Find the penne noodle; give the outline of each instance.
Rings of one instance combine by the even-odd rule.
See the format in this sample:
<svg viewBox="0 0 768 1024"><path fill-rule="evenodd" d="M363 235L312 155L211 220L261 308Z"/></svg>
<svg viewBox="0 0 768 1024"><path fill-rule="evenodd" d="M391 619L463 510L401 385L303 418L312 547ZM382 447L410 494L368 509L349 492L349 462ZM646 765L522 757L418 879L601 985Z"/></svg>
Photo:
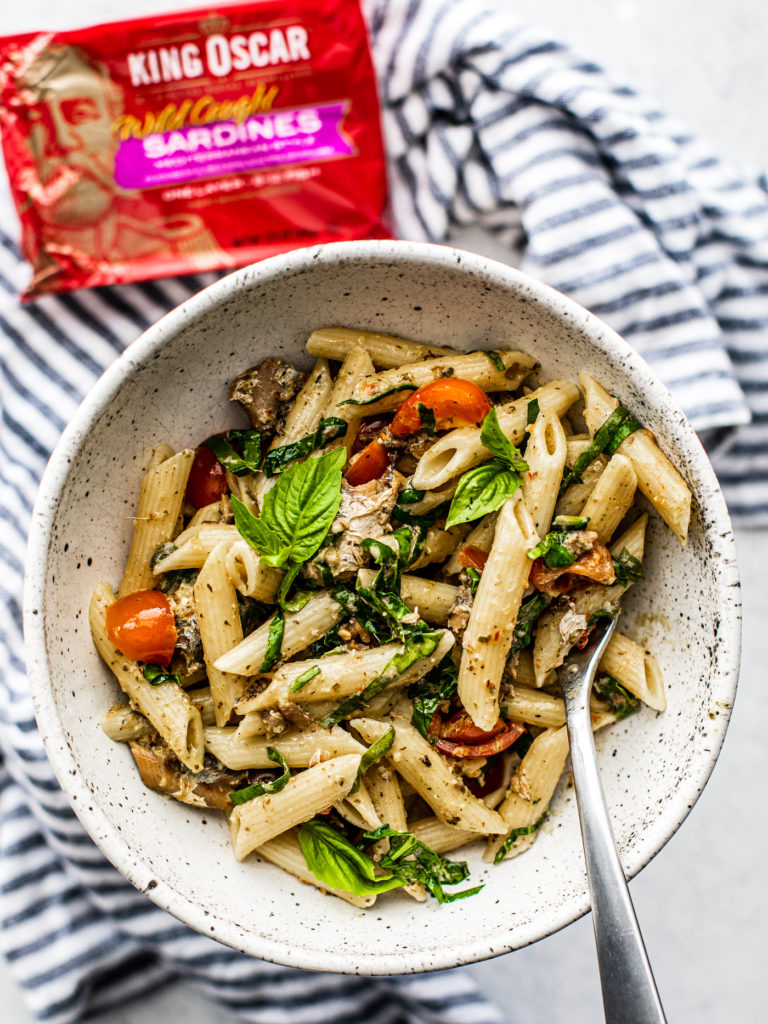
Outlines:
<svg viewBox="0 0 768 1024"><path fill-rule="evenodd" d="M382 722L364 718L353 719L350 724L362 736L366 743L371 744L381 737L393 724L395 728L395 737L387 758L397 770L413 787L441 820L469 831L499 834L506 828L503 819L480 800L473 796L457 776L453 774L441 756L406 719L396 717L389 721Z"/></svg>
<svg viewBox="0 0 768 1024"><path fill-rule="evenodd" d="M398 367L403 364L414 363L432 356L451 356L457 354L452 349L405 340L392 335L340 327L315 330L309 337L306 344L307 351L313 356L336 360L343 359L353 347L359 347L368 352L374 364L380 367Z"/></svg>
<svg viewBox="0 0 768 1024"><path fill-rule="evenodd" d="M601 543L608 543L632 505L637 485L637 477L630 461L617 453L612 457L599 477L595 486L579 514L589 519L589 529L595 531Z"/></svg>
<svg viewBox="0 0 768 1024"><path fill-rule="evenodd" d="M347 795L355 782L360 761L359 755L345 755L316 765L293 776L284 788L273 794L266 794L236 806L229 819L231 837L235 855L239 861L272 838L303 822L311 819L316 814L337 803Z"/></svg>
<svg viewBox="0 0 768 1024"><path fill-rule="evenodd" d="M377 373L360 381L355 389L354 398L363 403L366 415L373 415L392 411L398 407L407 396L405 385L414 390L441 378L454 376L475 384L486 392L515 391L525 378L538 365L533 358L522 352L503 350L495 354L503 365L501 369L497 368L494 361L484 352L451 355L428 359ZM378 394L383 397L373 401Z"/></svg>
<svg viewBox="0 0 768 1024"><path fill-rule="evenodd" d="M425 579L405 572L401 577L401 598L408 607L418 612L421 618L430 624L443 626L447 625L448 618L457 600L458 588L452 585ZM377 573L370 569L359 569L357 577L360 585L369 589Z"/></svg>
<svg viewBox="0 0 768 1024"><path fill-rule="evenodd" d="M302 651L329 630L342 617L343 609L326 591L313 596L299 612L285 614L281 657L285 660ZM234 648L216 660L215 666L218 670L243 675L254 675L260 672L266 654L271 618L248 636Z"/></svg>
<svg viewBox="0 0 768 1024"><path fill-rule="evenodd" d="M464 539L459 545L449 561L445 564L444 571L445 575L451 575L458 574L462 568L458 560L461 550L466 547L475 547L486 553L490 552L493 542L498 516L498 512L493 512L482 517L478 524Z"/></svg>
<svg viewBox="0 0 768 1024"><path fill-rule="evenodd" d="M228 722L236 701L241 696L245 685L242 677L218 670L214 665L218 658L242 642L243 634L236 591L227 572L226 562L229 545L228 541L223 541L213 549L199 573L194 585L194 603L217 726L223 727Z"/></svg>
<svg viewBox="0 0 768 1024"><path fill-rule="evenodd" d="M691 511L691 492L682 478L658 446L651 433L643 428L629 435L619 447L617 452L629 459L637 476L638 486L685 547ZM620 404L594 378L582 372L578 378L585 400L584 417L592 435Z"/></svg>
<svg viewBox="0 0 768 1024"><path fill-rule="evenodd" d="M226 557L226 568L228 577L238 592L266 604L274 603L275 593L283 576L282 571L264 565L256 552L246 540L238 539L229 546Z"/></svg>
<svg viewBox="0 0 768 1024"><path fill-rule="evenodd" d="M462 642L463 646L458 679L458 692L462 703L478 728L491 731L498 719L501 680L512 643L514 629L523 594L527 586L531 563L526 552L539 541L530 515L520 489L504 505L499 514L492 548L481 576Z"/></svg>
<svg viewBox="0 0 768 1024"><path fill-rule="evenodd" d="M447 824L436 817L421 819L409 824L408 829L416 838L438 854L447 853L480 839L477 833L461 829Z"/></svg>
<svg viewBox="0 0 768 1024"><path fill-rule="evenodd" d="M155 582L151 562L154 553L161 545L170 541L175 534L194 454L193 450L188 449L152 464L143 477L131 545L125 570L118 593L118 597L153 587Z"/></svg>
<svg viewBox="0 0 768 1024"><path fill-rule="evenodd" d="M275 765L268 756L267 748L272 747L282 755L290 768L305 768L312 764L349 754L362 755L366 750L354 737L337 725L329 730L314 725L301 731L290 731L271 739L261 736L241 737L236 727L209 727L204 730L205 748L224 765L233 770L260 769L273 769Z"/></svg>
<svg viewBox="0 0 768 1024"><path fill-rule="evenodd" d="M359 346L353 346L346 355L339 371L322 418L336 417L346 420L348 427L345 435L333 441L325 450L329 450L344 445L349 455L363 419L363 414L357 406L343 403L354 397L356 387L361 380L375 371L368 351Z"/></svg>
<svg viewBox="0 0 768 1024"><path fill-rule="evenodd" d="M109 738L116 742L126 742L143 738L153 732L153 727L144 716L133 710L130 706L122 704L115 704L103 714L99 722L102 729Z"/></svg>
<svg viewBox="0 0 768 1024"><path fill-rule="evenodd" d="M599 663L599 671L606 673L614 678L623 686L647 705L658 712L663 712L666 708L666 698L663 680L660 670L654 658L639 645L622 634L615 631Z"/></svg>
<svg viewBox="0 0 768 1024"><path fill-rule="evenodd" d="M529 438L525 451L525 459L528 464L528 471L523 473L522 492L537 534L542 538L549 530L566 461L567 449L566 437L558 416L550 410L544 410L537 417L530 430Z"/></svg>

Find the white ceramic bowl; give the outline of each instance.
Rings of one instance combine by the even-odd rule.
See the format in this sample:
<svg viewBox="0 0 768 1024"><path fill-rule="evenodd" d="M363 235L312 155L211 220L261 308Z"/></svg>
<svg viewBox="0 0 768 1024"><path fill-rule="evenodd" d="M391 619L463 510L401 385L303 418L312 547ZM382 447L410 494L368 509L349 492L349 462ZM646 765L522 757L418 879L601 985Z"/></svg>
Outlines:
<svg viewBox="0 0 768 1024"><path fill-rule="evenodd" d="M621 626L654 651L667 681L669 708L662 716L647 710L597 735L602 777L623 865L630 876L640 870L678 829L710 776L724 736L736 685L740 639L739 585L729 518L710 465L690 425L641 358L606 325L563 296L505 265L446 247L386 241L344 243L292 252L233 273L188 301L147 331L107 371L84 402L52 457L37 501L29 547L26 622L30 679L40 727L51 762L82 823L107 856L134 885L191 927L255 956L298 967L375 974L443 968L490 957L528 944L573 921L589 907L575 802L567 782L562 783L533 850L496 868L482 864L479 850L469 856L472 882L487 882L480 895L451 905L415 904L400 893L384 897L369 911L357 910L252 857L240 865L233 857L223 816L194 810L144 789L127 748L110 742L97 725L99 716L118 696L117 686L90 643L86 611L92 586L99 580L119 581L125 560L141 475L152 445L163 440L180 449L238 421L226 393L231 378L270 354L308 365L302 344L314 328L335 325L355 326L467 349L513 345L536 354L546 379L591 371L649 427L689 482L695 497L689 544L684 551L656 515L651 516L644 579L627 598Z"/></svg>

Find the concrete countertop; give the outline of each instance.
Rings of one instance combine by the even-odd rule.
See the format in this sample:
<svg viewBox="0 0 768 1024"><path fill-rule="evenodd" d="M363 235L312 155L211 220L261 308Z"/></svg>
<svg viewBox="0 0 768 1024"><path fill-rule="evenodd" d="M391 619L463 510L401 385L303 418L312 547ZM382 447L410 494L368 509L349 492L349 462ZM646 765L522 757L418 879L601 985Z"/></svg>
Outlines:
<svg viewBox="0 0 768 1024"><path fill-rule="evenodd" d="M768 562L768 530L737 532L744 601L744 651L740 688L725 746L708 787L678 834L630 886L669 1021L718 1024L725 1019L747 1024L764 1020L763 995L764 952L768 945L768 884L763 867L768 828L763 810L768 714L763 694L765 659L762 631L768 618L768 594L764 567ZM517 0L515 10L523 17L603 65L617 78L649 93L732 162L768 168L768 133L764 112L768 75L765 51L768 34L768 6L755 0L658 0L547 0ZM603 1018L591 923L587 918L532 947L468 969L515 1024L590 1024ZM0 16L0 33L71 26L194 4L148 0L71 0L64 11L54 0L30 0ZM96 1024L148 1024L171 1018L191 1024L227 1024L235 1018L214 1006L189 985L181 984L161 990L149 999L90 1019ZM6 964L0 959L0 1000L3 1021L13 1024L32 1022ZM463 236L462 245L484 248L482 238Z"/></svg>

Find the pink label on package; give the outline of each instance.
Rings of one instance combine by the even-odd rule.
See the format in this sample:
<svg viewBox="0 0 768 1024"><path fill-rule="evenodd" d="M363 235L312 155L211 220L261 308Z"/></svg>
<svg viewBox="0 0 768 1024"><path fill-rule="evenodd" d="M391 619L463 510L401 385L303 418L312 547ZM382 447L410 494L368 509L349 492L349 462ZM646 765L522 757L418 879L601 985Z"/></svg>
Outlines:
<svg viewBox="0 0 768 1024"><path fill-rule="evenodd" d="M342 133L341 123L348 104L341 102L318 106L253 115L241 122L224 121L202 126L186 126L175 131L148 135L143 139L131 138L121 142L115 157L115 182L124 189L142 189L286 165L322 161L354 155L355 149Z"/></svg>

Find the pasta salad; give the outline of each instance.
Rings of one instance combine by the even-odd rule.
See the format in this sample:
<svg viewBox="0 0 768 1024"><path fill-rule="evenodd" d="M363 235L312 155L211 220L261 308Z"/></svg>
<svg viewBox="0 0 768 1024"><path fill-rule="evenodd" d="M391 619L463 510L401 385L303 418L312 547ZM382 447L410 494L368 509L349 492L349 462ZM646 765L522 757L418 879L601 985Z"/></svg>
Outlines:
<svg viewBox="0 0 768 1024"><path fill-rule="evenodd" d="M129 699L105 713L101 726L112 739L128 743L145 786L191 805L221 809L227 817L236 858L255 854L360 907L391 889L444 902L473 895L466 864L443 855L483 839L486 859L497 864L532 845L564 768L569 746L556 672L573 646L585 643L598 618L617 615L622 597L642 576L648 502L685 545L691 508L691 492L647 430L594 377L540 382L534 357L516 350L460 352L360 330L333 328L314 331L306 345L315 362L310 374L271 357L234 379L229 398L246 412L250 426L232 428L180 452L159 444L143 477L127 566L116 594L107 582L94 588L89 620L97 649ZM645 705L659 712L666 706L662 675L653 657L631 638L616 631L602 658L592 694L592 724L599 729Z"/></svg>

